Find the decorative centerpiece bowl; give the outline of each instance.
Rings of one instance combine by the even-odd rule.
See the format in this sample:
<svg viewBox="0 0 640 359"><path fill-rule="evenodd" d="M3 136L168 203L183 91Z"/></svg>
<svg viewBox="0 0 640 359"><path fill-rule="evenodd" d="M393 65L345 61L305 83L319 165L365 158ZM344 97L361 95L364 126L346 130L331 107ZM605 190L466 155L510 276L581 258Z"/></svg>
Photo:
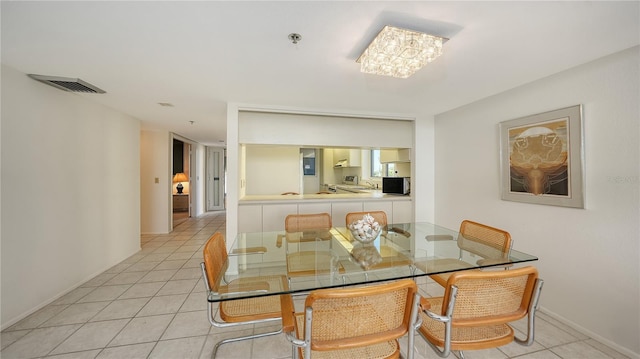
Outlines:
<svg viewBox="0 0 640 359"><path fill-rule="evenodd" d="M370 214L365 214L361 220L358 220L349 224L349 229L356 240L362 243L369 243L373 241L377 238L381 231L381 227Z"/></svg>
<svg viewBox="0 0 640 359"><path fill-rule="evenodd" d="M366 245L356 244L351 251L351 255L354 260L365 269L369 269L382 261L382 257L374 245Z"/></svg>

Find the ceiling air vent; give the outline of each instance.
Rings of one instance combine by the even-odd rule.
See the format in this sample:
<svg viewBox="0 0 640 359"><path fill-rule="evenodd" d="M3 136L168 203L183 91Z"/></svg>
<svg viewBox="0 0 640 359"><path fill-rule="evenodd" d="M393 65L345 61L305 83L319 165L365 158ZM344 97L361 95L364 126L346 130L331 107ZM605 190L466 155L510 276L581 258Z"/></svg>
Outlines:
<svg viewBox="0 0 640 359"><path fill-rule="evenodd" d="M28 76L36 80L52 86L65 91L73 92L96 93L105 93L105 91L99 88L80 79L74 78L70 78L51 76L29 74Z"/></svg>

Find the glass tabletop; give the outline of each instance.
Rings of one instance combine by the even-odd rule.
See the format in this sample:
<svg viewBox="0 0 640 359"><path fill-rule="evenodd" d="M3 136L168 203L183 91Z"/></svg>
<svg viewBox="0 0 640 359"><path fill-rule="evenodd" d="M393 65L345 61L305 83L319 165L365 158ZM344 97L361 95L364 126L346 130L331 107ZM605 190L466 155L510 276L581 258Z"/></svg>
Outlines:
<svg viewBox="0 0 640 359"><path fill-rule="evenodd" d="M538 260L535 256L512 249L505 250L466 235L462 236L456 231L425 222L390 224L385 226L375 240L367 244L357 241L347 227L338 227L300 232L275 231L271 232L238 233L230 250L221 289L217 292L210 292L208 298L211 302L290 293L302 293L317 289L349 286L430 275L470 269L509 265Z"/></svg>

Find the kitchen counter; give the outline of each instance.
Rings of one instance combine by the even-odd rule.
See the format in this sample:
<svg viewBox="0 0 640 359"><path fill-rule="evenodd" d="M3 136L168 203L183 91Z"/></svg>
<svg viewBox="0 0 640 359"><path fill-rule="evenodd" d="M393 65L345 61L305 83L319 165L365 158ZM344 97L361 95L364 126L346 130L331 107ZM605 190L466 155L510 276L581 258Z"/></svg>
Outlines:
<svg viewBox="0 0 640 359"><path fill-rule="evenodd" d="M353 192L341 191L334 187L338 191L325 194L318 194L314 193L295 195L247 195L241 198L238 203L238 229L245 232L252 232L268 230L284 230L285 217L293 213L329 213L335 223L344 223L347 213L351 212L372 211L384 211L390 221L397 223L404 223L409 222L413 219L414 203L410 195L383 194L380 189L374 189L361 186L350 185Z"/></svg>
<svg viewBox="0 0 640 359"><path fill-rule="evenodd" d="M397 201L411 201L411 195L384 194L381 190L372 190L361 190L357 193L306 194L294 195L248 195L243 197L239 200L239 204L276 203L313 202L328 202L351 201L355 200L368 201L386 200Z"/></svg>
<svg viewBox="0 0 640 359"><path fill-rule="evenodd" d="M328 185L329 190L333 189L334 191L338 191L345 192L343 191L354 193L372 193L381 192L381 189L377 189L361 185L341 184L337 184L335 185Z"/></svg>

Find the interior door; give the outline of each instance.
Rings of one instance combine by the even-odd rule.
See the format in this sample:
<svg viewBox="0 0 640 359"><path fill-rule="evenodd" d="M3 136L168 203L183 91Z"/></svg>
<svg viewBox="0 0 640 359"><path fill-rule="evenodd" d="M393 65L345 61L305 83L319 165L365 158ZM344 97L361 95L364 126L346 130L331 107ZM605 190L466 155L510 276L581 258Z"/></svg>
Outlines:
<svg viewBox="0 0 640 359"><path fill-rule="evenodd" d="M206 196L206 210L208 211L225 210L225 183L224 148L216 147L207 147L206 150L205 166L206 176L205 192Z"/></svg>

